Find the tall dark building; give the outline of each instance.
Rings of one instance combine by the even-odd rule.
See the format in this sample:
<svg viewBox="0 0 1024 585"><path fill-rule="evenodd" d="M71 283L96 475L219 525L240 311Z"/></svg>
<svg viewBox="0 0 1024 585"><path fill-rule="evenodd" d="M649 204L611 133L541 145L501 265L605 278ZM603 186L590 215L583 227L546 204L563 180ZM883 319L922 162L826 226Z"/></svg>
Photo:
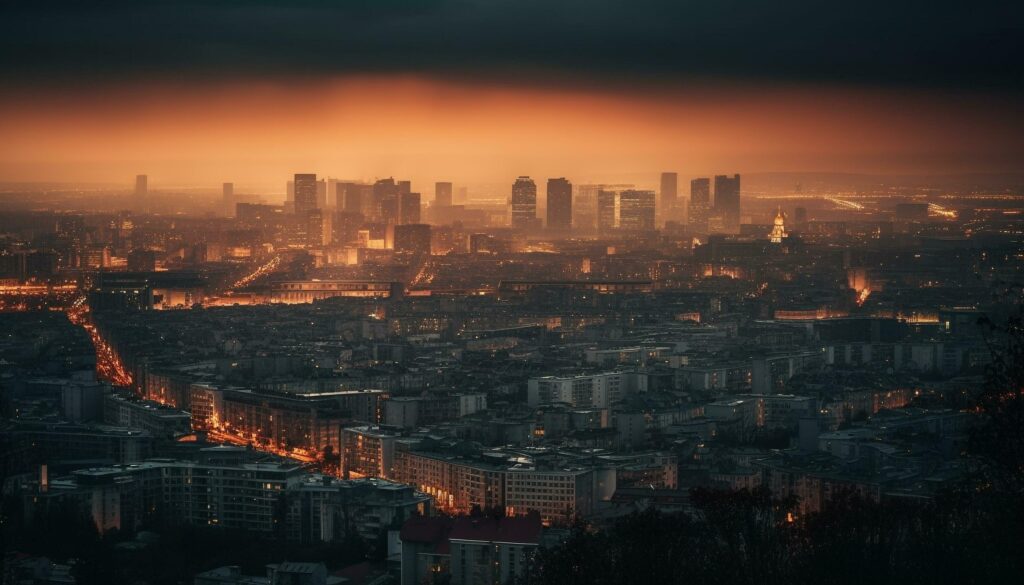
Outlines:
<svg viewBox="0 0 1024 585"><path fill-rule="evenodd" d="M619 194L619 227L624 230L641 231L655 230L655 195L653 191L645 190L625 190Z"/></svg>
<svg viewBox="0 0 1024 585"><path fill-rule="evenodd" d="M511 206L511 226L518 228L527 228L536 225L537 190L534 182L529 176L519 176L512 187Z"/></svg>
<svg viewBox="0 0 1024 585"><path fill-rule="evenodd" d="M678 175L674 172L662 172L660 182L660 203L663 219L668 220L675 219L678 214L678 207L677 203L678 195Z"/></svg>
<svg viewBox="0 0 1024 585"><path fill-rule="evenodd" d="M338 210L351 213L360 213L361 209L361 192L355 183L347 182L342 182L337 184L336 189L336 200L335 205Z"/></svg>
<svg viewBox="0 0 1024 585"><path fill-rule="evenodd" d="M233 184L234 183L226 182L222 184L222 204L228 216L232 215L235 207Z"/></svg>
<svg viewBox="0 0 1024 585"><path fill-rule="evenodd" d="M412 192L403 192L399 194L399 224L419 224L421 220L421 198L420 193Z"/></svg>
<svg viewBox="0 0 1024 585"><path fill-rule="evenodd" d="M135 188L134 192L137 208L144 210L148 209L148 175L141 174L136 176Z"/></svg>
<svg viewBox="0 0 1024 585"><path fill-rule="evenodd" d="M431 226L428 224L406 224L394 226L394 250L397 252L403 252L421 255L429 255L431 251Z"/></svg>
<svg viewBox="0 0 1024 585"><path fill-rule="evenodd" d="M322 209L327 208L328 188L328 183L322 179L316 183L317 191L317 208Z"/></svg>
<svg viewBox="0 0 1024 585"><path fill-rule="evenodd" d="M554 178L547 181L547 225L548 229L569 230L572 226L572 212L573 202L571 182L564 178Z"/></svg>
<svg viewBox="0 0 1024 585"><path fill-rule="evenodd" d="M708 218L711 207L711 191L709 178L697 178L690 181L689 225L694 232L703 233L707 231Z"/></svg>
<svg viewBox="0 0 1024 585"><path fill-rule="evenodd" d="M297 214L304 214L317 208L318 196L318 183L316 174L294 174L294 212Z"/></svg>
<svg viewBox="0 0 1024 585"><path fill-rule="evenodd" d="M379 221L387 225L395 225L400 223L400 219L399 200L398 196L393 196L379 201L378 216Z"/></svg>
<svg viewBox="0 0 1024 585"><path fill-rule="evenodd" d="M715 212L722 216L725 230L731 233L739 233L741 207L740 182L740 175L736 174L731 177L724 175L715 176Z"/></svg>
<svg viewBox="0 0 1024 585"><path fill-rule="evenodd" d="M375 208L373 192L374 186L367 184L351 182L344 182L337 185L336 205L338 209L351 214L361 214L370 218L373 214L370 209Z"/></svg>
<svg viewBox="0 0 1024 585"><path fill-rule="evenodd" d="M605 190L598 190L597 195L597 225L598 231L602 233L615 228L618 226L618 195L615 191Z"/></svg>
<svg viewBox="0 0 1024 585"><path fill-rule="evenodd" d="M385 223L396 223L398 216L398 204L399 186L392 177L384 179L380 179L373 184L373 212L368 217L368 219L375 220L379 220Z"/></svg>
<svg viewBox="0 0 1024 585"><path fill-rule="evenodd" d="M333 225L332 227L333 214L325 209L312 209L304 213L305 217L306 239L305 245L318 246L327 245L331 243L333 236Z"/></svg>
<svg viewBox="0 0 1024 585"><path fill-rule="evenodd" d="M435 193L434 206L441 207L451 207L453 203L453 186L451 182L435 182Z"/></svg>

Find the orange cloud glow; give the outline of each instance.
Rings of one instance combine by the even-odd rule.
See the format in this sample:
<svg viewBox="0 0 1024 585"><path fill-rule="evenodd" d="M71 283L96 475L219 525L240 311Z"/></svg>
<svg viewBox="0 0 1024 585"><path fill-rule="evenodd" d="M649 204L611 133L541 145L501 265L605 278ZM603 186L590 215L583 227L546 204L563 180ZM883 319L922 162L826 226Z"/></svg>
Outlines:
<svg viewBox="0 0 1024 585"><path fill-rule="evenodd" d="M393 76L337 79L333 81L285 80L191 85L155 84L10 92L0 102L0 180L128 182L135 173L148 173L154 185L197 186L229 181L258 190L280 192L290 173L307 171L340 178L407 177L420 184L449 179L464 182L509 182L514 175L567 176L580 183L669 170L695 175L719 172L812 171L931 173L1014 170L1024 150L1024 121L993 98L860 89L718 85L670 89L639 86L633 89L516 87Z"/></svg>

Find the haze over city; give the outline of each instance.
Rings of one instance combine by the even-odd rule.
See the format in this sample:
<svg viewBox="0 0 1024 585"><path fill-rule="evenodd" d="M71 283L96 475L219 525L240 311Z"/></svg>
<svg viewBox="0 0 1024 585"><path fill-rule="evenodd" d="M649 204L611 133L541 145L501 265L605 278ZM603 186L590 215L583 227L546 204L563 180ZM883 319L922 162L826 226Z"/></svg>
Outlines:
<svg viewBox="0 0 1024 585"><path fill-rule="evenodd" d="M580 2L416 2L342 3L304 1L275 6L258 2L108 3L93 7L61 2L22 3L9 7L2 28L0 123L6 138L0 148L0 180L117 183L142 171L168 185L193 187L230 180L264 190L279 189L280 177L309 168L325 175L367 179L397 175L428 183L456 172L463 181L493 184L519 173L574 176L579 180L606 181L614 174L655 173L668 166L688 174L772 171L941 174L971 172L1018 172L1024 149L1024 118L1018 105L1023 83L1018 65L1020 8L1009 2L984 2L977 6L919 4L895 6L879 2L824 9L811 2L741 2L723 9L655 0L632 4Z"/></svg>

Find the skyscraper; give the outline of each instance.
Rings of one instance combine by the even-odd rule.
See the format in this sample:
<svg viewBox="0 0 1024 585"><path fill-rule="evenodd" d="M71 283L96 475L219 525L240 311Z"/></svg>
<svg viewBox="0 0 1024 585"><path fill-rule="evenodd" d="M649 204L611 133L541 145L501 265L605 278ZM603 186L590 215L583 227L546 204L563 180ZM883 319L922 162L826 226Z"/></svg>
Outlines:
<svg viewBox="0 0 1024 585"><path fill-rule="evenodd" d="M372 204L373 196L373 186L368 184L352 182L338 182L336 189L336 206L338 210L351 214L366 214L364 208Z"/></svg>
<svg viewBox="0 0 1024 585"><path fill-rule="evenodd" d="M385 223L396 223L398 216L398 203L399 185L395 182L393 178L389 178L377 180L373 186L373 213L367 217L372 220L379 220Z"/></svg>
<svg viewBox="0 0 1024 585"><path fill-rule="evenodd" d="M511 206L511 226L518 228L527 228L535 225L537 216L536 211L537 203L536 186L533 180L527 176L519 176L512 187Z"/></svg>
<svg viewBox="0 0 1024 585"><path fill-rule="evenodd" d="M354 183L348 182L339 182L336 187L336 206L338 210L351 213L358 213L360 210L360 192Z"/></svg>
<svg viewBox="0 0 1024 585"><path fill-rule="evenodd" d="M403 192L399 194L399 224L419 224L421 219L421 198L420 193L412 192Z"/></svg>
<svg viewBox="0 0 1024 585"><path fill-rule="evenodd" d="M453 186L451 182L435 182L435 192L434 207L450 207L453 203Z"/></svg>
<svg viewBox="0 0 1024 585"><path fill-rule="evenodd" d="M655 230L655 192L648 190L626 190L619 194L619 227L624 230L641 231Z"/></svg>
<svg viewBox="0 0 1024 585"><path fill-rule="evenodd" d="M232 216L235 206L233 186L233 183L225 182L222 186L222 204L227 215Z"/></svg>
<svg viewBox="0 0 1024 585"><path fill-rule="evenodd" d="M149 203L148 200L148 176L143 174L136 176L135 188L134 192L137 208L143 210L148 210Z"/></svg>
<svg viewBox="0 0 1024 585"><path fill-rule="evenodd" d="M731 233L738 233L740 225L740 212L741 208L740 197L740 175L736 174L731 177L724 175L715 176L715 211L722 216L725 230Z"/></svg>
<svg viewBox="0 0 1024 585"><path fill-rule="evenodd" d="M305 213L312 210L317 209L318 195L318 184L316 174L294 174L294 212L298 214Z"/></svg>
<svg viewBox="0 0 1024 585"><path fill-rule="evenodd" d="M387 225L394 225L400 223L400 219L399 200L398 196L393 196L384 199L379 202L379 221Z"/></svg>
<svg viewBox="0 0 1024 585"><path fill-rule="evenodd" d="M572 206L573 202L571 182L564 178L554 178L547 181L547 225L548 229L569 230L572 226Z"/></svg>
<svg viewBox="0 0 1024 585"><path fill-rule="evenodd" d="M333 234L332 221L333 217L332 213L325 209L312 209L304 212L306 224L306 244L313 246L321 246L331 244Z"/></svg>
<svg viewBox="0 0 1024 585"><path fill-rule="evenodd" d="M707 230L708 218L710 210L711 200L710 178L697 178L690 181L689 225L692 231L699 233L705 233Z"/></svg>
<svg viewBox="0 0 1024 585"><path fill-rule="evenodd" d="M317 192L317 208L324 209L327 207L328 191L328 186L325 180L322 179L316 182Z"/></svg>
<svg viewBox="0 0 1024 585"><path fill-rule="evenodd" d="M664 172L661 174L660 187L660 203L663 220L669 220L676 219L678 214L677 197L678 199L678 175L674 172Z"/></svg>
<svg viewBox="0 0 1024 585"><path fill-rule="evenodd" d="M603 233L618 227L618 193L608 190L598 190L597 195L597 227L599 232Z"/></svg>

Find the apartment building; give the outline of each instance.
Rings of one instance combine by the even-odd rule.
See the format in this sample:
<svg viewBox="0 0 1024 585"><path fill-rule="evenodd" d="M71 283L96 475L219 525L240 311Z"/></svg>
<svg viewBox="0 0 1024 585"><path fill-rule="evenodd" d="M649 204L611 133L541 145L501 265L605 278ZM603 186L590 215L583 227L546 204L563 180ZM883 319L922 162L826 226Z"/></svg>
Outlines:
<svg viewBox="0 0 1024 585"><path fill-rule="evenodd" d="M645 392L647 378L634 372L615 371L562 377L550 376L531 378L528 382L528 405L533 406L559 402L569 404L574 407L593 408L606 408L635 392Z"/></svg>

